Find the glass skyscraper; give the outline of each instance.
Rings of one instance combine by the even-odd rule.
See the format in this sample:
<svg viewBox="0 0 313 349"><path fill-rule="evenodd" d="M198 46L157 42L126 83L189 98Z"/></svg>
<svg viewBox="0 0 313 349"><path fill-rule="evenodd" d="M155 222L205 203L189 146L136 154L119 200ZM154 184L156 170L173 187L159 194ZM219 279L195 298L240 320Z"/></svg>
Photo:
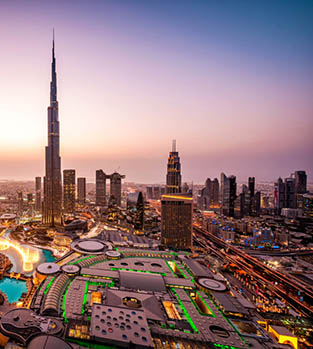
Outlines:
<svg viewBox="0 0 313 349"><path fill-rule="evenodd" d="M48 145L45 149L45 166L44 189L44 197L42 221L44 225L51 227L63 226L62 211L62 193L61 170L61 163L59 141L59 127L58 112L57 89L56 61L55 56L55 50L54 39L53 37L52 58L52 76L50 84L50 105L48 108Z"/></svg>

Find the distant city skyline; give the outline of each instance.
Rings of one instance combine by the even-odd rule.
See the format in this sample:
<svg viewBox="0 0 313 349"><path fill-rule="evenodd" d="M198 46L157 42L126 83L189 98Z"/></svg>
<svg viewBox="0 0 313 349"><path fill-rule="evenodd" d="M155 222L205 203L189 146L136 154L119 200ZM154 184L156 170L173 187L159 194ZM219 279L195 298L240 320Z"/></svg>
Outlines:
<svg viewBox="0 0 313 349"><path fill-rule="evenodd" d="M75 168L78 177L95 178L95 170L101 168L108 174L117 170L126 175L125 181L141 183L165 183L167 159L172 139L176 139L181 162L182 182L204 183L206 178L219 178L221 172L235 175L239 181L246 181L249 176L255 176L257 181L275 181L280 175L283 179L296 170L306 170L309 182L313 181L313 117L313 2L276 1L272 3L221 2L154 2L86 1L42 3L34 1L2 1L0 5L0 39L2 50L0 69L0 112L3 131L0 138L1 179L33 180L37 176L44 176L44 148L46 144L47 126L46 106L49 101L49 87L52 28L56 27L56 46L58 54L58 86L62 169Z"/></svg>

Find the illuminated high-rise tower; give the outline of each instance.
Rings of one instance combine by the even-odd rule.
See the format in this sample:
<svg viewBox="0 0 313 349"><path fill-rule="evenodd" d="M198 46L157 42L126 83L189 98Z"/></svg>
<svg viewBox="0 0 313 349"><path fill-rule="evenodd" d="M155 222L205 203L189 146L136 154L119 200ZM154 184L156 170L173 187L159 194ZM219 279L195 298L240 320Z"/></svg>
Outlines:
<svg viewBox="0 0 313 349"><path fill-rule="evenodd" d="M80 178L77 178L77 191L78 203L81 204L85 204L86 200L86 178L82 177L78 177Z"/></svg>
<svg viewBox="0 0 313 349"><path fill-rule="evenodd" d="M96 170L96 206L105 206L106 204L106 180L107 176L106 175L101 168L100 170Z"/></svg>
<svg viewBox="0 0 313 349"><path fill-rule="evenodd" d="M166 186L166 192L169 193L181 193L181 166L180 161L179 154L176 150L176 140L173 140L173 142L172 151L169 153L167 169Z"/></svg>
<svg viewBox="0 0 313 349"><path fill-rule="evenodd" d="M53 34L52 57L52 63L51 67L52 71L52 75L50 85L50 105L48 108L48 144L45 149L45 166L44 189L44 196L42 220L43 224L52 227L56 227L61 226L63 222L62 215L62 193L61 170L61 164L59 140L59 128L58 111L56 66L55 51L54 36Z"/></svg>
<svg viewBox="0 0 313 349"><path fill-rule="evenodd" d="M72 214L75 210L75 206L76 186L76 181L75 170L73 169L67 169L63 171L63 204L64 212Z"/></svg>
<svg viewBox="0 0 313 349"><path fill-rule="evenodd" d="M111 178L110 179L110 198L117 206L121 206L122 186L122 179L125 178L125 175L122 175L116 172L114 172L114 173L107 177Z"/></svg>
<svg viewBox="0 0 313 349"><path fill-rule="evenodd" d="M41 177L36 177L35 180L35 209L37 212L41 212Z"/></svg>
<svg viewBox="0 0 313 349"><path fill-rule="evenodd" d="M188 248L192 247L192 223L193 201L192 194L181 194L166 194L162 196L161 201L161 235L162 241L165 245L182 249Z"/></svg>

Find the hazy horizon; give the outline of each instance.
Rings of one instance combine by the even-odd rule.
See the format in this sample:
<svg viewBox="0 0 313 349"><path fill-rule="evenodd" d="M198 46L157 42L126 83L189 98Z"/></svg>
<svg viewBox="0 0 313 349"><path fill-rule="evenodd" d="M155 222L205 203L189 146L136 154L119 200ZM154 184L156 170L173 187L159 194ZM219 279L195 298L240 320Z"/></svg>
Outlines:
<svg viewBox="0 0 313 349"><path fill-rule="evenodd" d="M0 6L0 39L1 43L0 76L0 112L2 127L0 142L1 178L29 180L44 175L44 148L47 143L47 111L49 97L52 27L56 29L56 50L62 169L75 168L78 177L94 178L96 169L103 169L107 174L117 170L126 175L125 181L141 183L165 183L167 156L174 138L181 158L183 182L203 183L207 177L220 177L220 173L233 174L243 183L250 176L256 177L256 181L273 181L279 177L287 177L296 170L306 170L309 182L313 182L313 2L277 1L273 2L219 1L160 1L156 2L134 1L77 1L73 2L1 1Z"/></svg>

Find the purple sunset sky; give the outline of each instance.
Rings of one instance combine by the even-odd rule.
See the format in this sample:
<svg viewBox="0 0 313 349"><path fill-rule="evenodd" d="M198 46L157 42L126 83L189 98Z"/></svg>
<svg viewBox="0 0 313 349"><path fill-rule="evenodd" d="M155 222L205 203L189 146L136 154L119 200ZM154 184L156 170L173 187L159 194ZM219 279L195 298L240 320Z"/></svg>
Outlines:
<svg viewBox="0 0 313 349"><path fill-rule="evenodd" d="M177 147L181 157L183 181L203 183L207 177L219 177L220 173L233 174L243 181L249 176L255 176L257 181L274 180L279 176L285 177L296 170L306 170L312 182L313 174L313 1L307 1L108 1L4 1L0 1L0 111L2 127L0 142L1 179L31 179L35 176L44 174L44 147L47 141L47 109L49 97L52 28L56 27L56 48L61 145L62 168L75 168L78 176L86 176L88 180L94 180L95 170L101 168L108 173L118 169L126 176L126 180L147 183L164 182L168 152L173 138L177 139Z"/></svg>

